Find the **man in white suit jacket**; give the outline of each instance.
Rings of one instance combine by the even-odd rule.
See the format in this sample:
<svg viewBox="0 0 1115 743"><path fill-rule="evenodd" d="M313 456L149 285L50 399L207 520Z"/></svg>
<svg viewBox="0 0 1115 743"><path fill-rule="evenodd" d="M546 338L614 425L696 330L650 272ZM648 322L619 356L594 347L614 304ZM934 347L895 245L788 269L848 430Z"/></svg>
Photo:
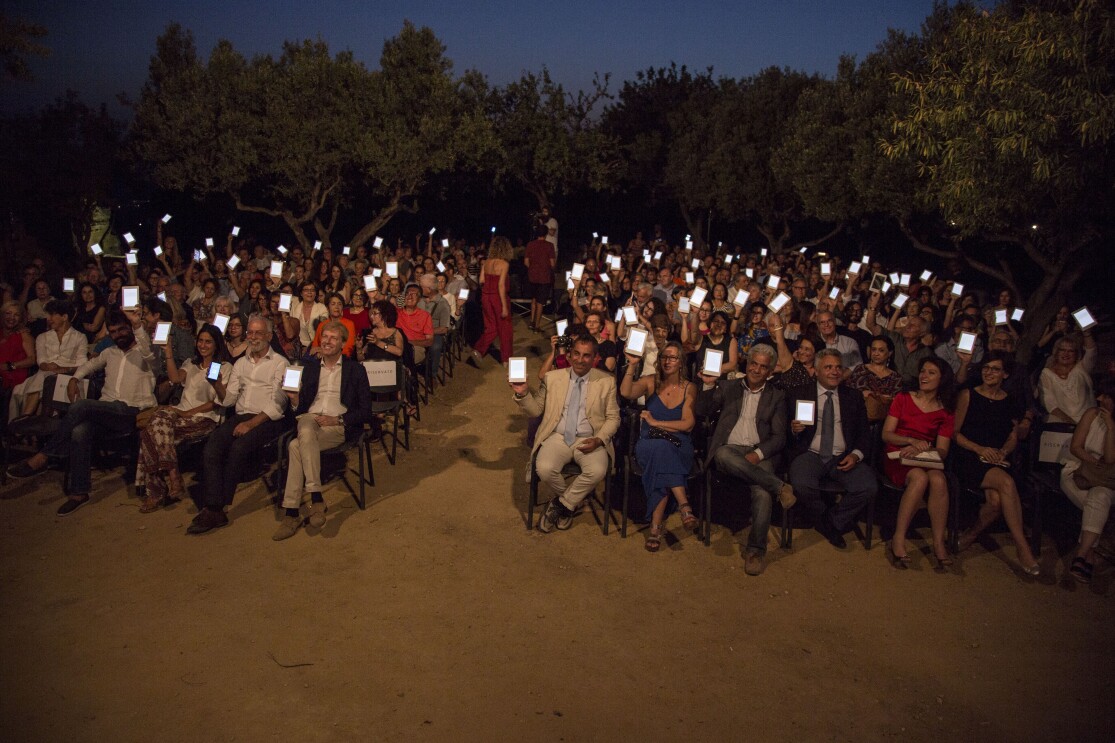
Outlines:
<svg viewBox="0 0 1115 743"><path fill-rule="evenodd" d="M597 342L589 336L579 336L568 354L570 368L551 371L546 374L537 392L531 394L527 383L511 383L515 399L529 417L543 417L535 438L536 468L540 479L548 484L555 496L539 519L538 529L546 534L556 528L564 530L570 527L574 510L608 473L610 462L615 460L612 439L619 427L620 419L614 376L594 368L597 358ZM575 461L582 471L567 487L560 470L571 461Z"/></svg>

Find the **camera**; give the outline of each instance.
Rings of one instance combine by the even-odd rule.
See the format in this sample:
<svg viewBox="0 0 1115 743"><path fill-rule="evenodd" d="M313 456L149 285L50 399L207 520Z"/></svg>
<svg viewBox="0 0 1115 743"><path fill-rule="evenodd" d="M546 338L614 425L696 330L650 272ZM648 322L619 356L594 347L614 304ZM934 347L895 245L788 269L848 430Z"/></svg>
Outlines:
<svg viewBox="0 0 1115 743"><path fill-rule="evenodd" d="M567 350L571 348L574 344L574 337L570 335L563 335L558 337L555 343L556 348Z"/></svg>

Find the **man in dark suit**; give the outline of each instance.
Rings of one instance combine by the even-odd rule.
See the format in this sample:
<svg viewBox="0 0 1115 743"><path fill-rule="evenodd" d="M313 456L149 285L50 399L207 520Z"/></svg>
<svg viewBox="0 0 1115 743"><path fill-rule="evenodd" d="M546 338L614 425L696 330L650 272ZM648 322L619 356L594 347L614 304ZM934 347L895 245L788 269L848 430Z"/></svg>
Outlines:
<svg viewBox="0 0 1115 743"><path fill-rule="evenodd" d="M767 344L755 344L748 354L744 380L717 381L718 377L701 374L705 387L696 401L697 416L712 415L720 411L716 427L709 444L706 467L714 463L718 470L750 484L752 525L746 548L745 573L756 576L763 572L773 497L778 497L784 509L792 506L796 499L790 485L781 481L774 473L774 462L780 455L787 442L787 424L784 393L766 381L775 363L775 351Z"/></svg>
<svg viewBox="0 0 1115 743"><path fill-rule="evenodd" d="M348 329L336 320L327 322L322 329L320 338L321 358L311 360L303 370L300 391L288 392L297 420L298 436L289 443L289 464L283 501L284 516L273 538L277 541L293 536L303 522L300 509L303 493L309 493L311 500L308 522L319 529L325 524L326 507L321 492L320 476L321 452L358 436L364 424L371 420L371 395L366 373L361 363L341 354L348 337Z"/></svg>
<svg viewBox="0 0 1115 743"><path fill-rule="evenodd" d="M804 507L816 517L816 528L833 546L843 549L846 545L843 535L859 512L875 494L877 487L876 476L863 461L870 444L870 430L862 395L841 385L843 369L840 351L826 348L818 352L815 361L817 384L791 389L788 399L792 436L789 451L791 459L789 474L794 491ZM844 489L841 500L826 513L819 491L821 480L830 480ZM811 423L794 420L798 400L814 402L814 415Z"/></svg>

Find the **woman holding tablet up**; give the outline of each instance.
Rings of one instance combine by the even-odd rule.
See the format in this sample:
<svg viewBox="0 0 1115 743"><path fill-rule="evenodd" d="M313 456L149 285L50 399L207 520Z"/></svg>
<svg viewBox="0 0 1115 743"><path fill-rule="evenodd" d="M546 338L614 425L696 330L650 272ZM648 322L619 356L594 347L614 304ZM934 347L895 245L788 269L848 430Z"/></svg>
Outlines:
<svg viewBox="0 0 1115 743"><path fill-rule="evenodd" d="M693 464L694 453L690 433L695 424L694 405L698 388L685 377L685 356L680 343L670 340L658 352L656 373L634 380L638 357L628 354L629 361L619 389L620 395L631 401L645 395L648 404L641 415L640 437L635 448L636 457L643 470L643 485L647 500L647 511L651 525L645 546L648 551L655 552L660 548L670 494L677 500L683 524L688 530L696 530L698 523L687 497L685 485Z"/></svg>

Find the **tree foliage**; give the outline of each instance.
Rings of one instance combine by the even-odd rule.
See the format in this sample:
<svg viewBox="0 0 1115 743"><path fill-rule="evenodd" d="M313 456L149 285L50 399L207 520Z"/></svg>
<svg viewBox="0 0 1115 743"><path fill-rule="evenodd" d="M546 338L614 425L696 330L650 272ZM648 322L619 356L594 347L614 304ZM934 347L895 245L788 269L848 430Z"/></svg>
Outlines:
<svg viewBox="0 0 1115 743"><path fill-rule="evenodd" d="M1115 22L1111 5L1100 0L1047 0L1043 2L1006 3L986 12L964 3L950 10L946 21L926 35L925 65L892 76L900 106L892 122L892 133L881 140L880 149L889 159L914 163L919 175L919 202L937 211L952 231L949 250L934 249L928 240L908 231L917 246L945 257L960 257L1015 289L1037 315L1028 327L1040 328L1086 269L1089 257L1104 235L1110 235L1113 207L1111 135L1115 124ZM1020 262L1030 262L1042 278L1032 290L1014 276ZM998 244L997 265L975 258L972 247L985 250Z"/></svg>
<svg viewBox="0 0 1115 743"><path fill-rule="evenodd" d="M94 206L111 204L114 176L119 160L124 125L110 116L104 106L93 108L81 102L72 90L35 114L0 119L0 180L3 184L3 199L13 213L19 215L33 230L47 237L50 245L70 244L77 255L83 255L88 241Z"/></svg>
<svg viewBox="0 0 1115 743"><path fill-rule="evenodd" d="M487 127L477 106L464 94L462 82L454 78L444 47L431 30L406 23L399 35L385 42L378 70L369 71L347 51L332 55L324 41L286 42L278 59L265 54L248 61L226 41L219 42L204 64L198 57L191 34L174 24L161 36L136 111L133 142L137 157L160 186L204 196L226 194L240 211L262 213L282 219L304 247L316 239L330 245L339 212L360 191L370 194L380 208L366 219L349 242L363 243L402 209L417 209L414 198L432 174L453 168L485 147Z"/></svg>
<svg viewBox="0 0 1115 743"><path fill-rule="evenodd" d="M608 98L608 76L594 78L592 90L571 94L552 80L547 69L543 68L540 74L525 72L519 80L491 90L487 98L487 110L497 142L491 167L498 182L509 181L518 184L535 198L540 208L549 205L551 197L579 188L606 189L614 182L617 170L617 154L613 139L603 130L593 115L598 103Z"/></svg>
<svg viewBox="0 0 1115 743"><path fill-rule="evenodd" d="M28 81L32 79L28 58L34 56L45 57L50 55L50 48L35 41L47 35L47 29L41 25L11 16L0 11L0 72L0 81L7 83L13 81Z"/></svg>

